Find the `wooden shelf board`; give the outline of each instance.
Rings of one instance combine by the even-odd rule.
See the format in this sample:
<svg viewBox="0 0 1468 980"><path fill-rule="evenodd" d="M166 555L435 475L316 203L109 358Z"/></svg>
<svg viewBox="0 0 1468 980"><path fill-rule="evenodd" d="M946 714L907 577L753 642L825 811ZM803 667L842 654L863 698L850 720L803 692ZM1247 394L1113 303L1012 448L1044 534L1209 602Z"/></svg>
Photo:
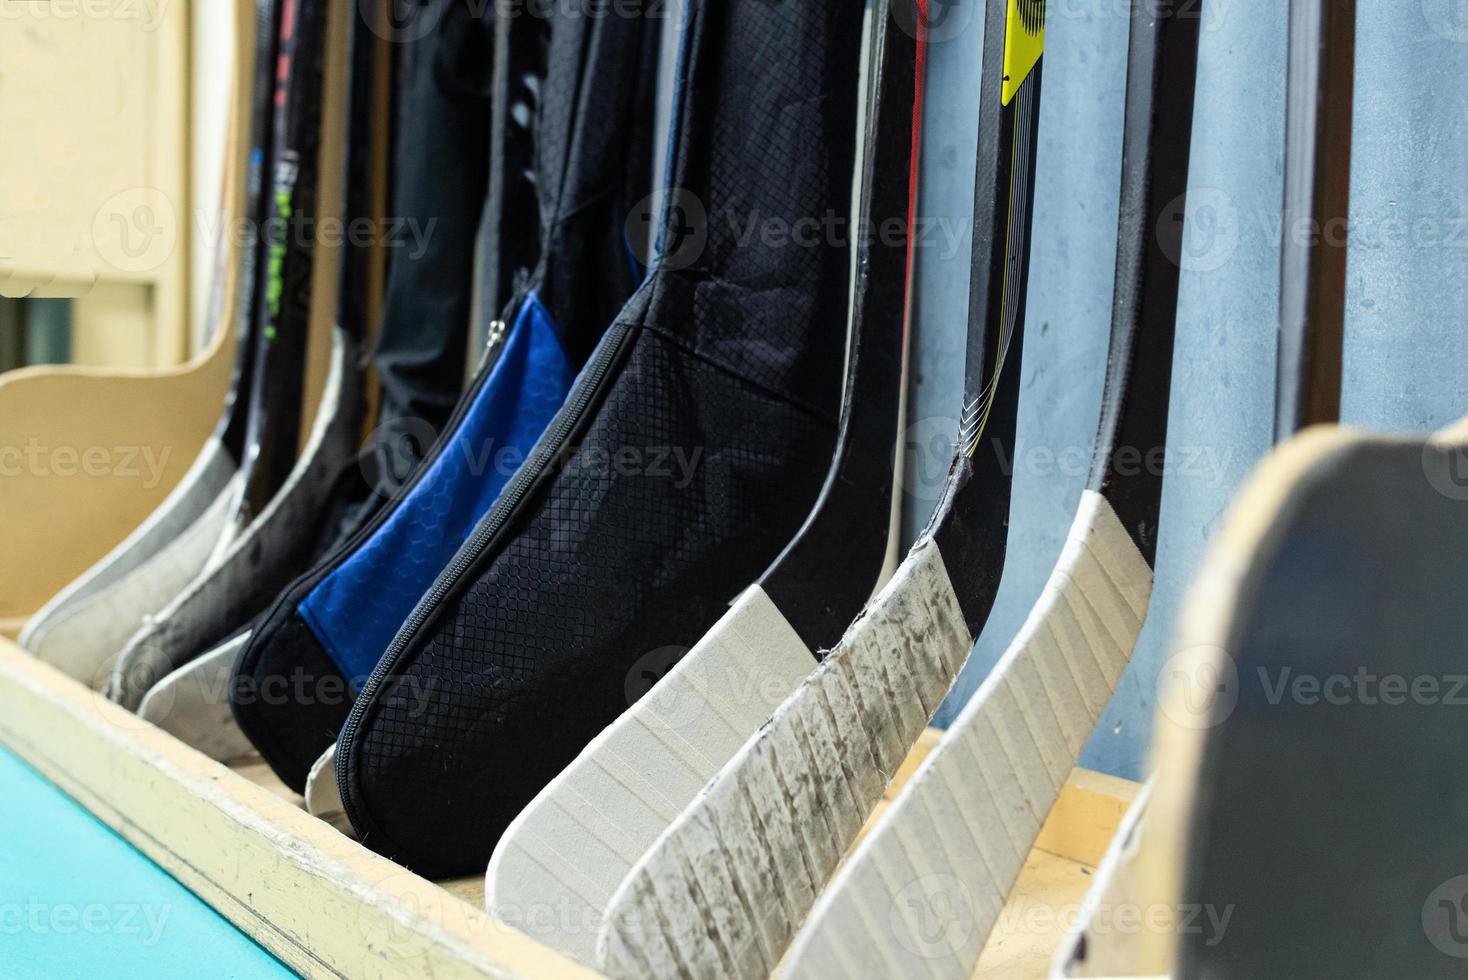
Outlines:
<svg viewBox="0 0 1468 980"><path fill-rule="evenodd" d="M229 768L214 762L0 639L0 741L291 967L310 977L510 977L591 978L595 974L490 917L482 909L482 878L478 876L432 884L392 863L303 812L302 802L258 759ZM1132 795L1136 784L1078 770L1067 785L980 961L975 977L1021 980L1044 977L1072 910L1086 892L1094 866ZM898 775L905 782L940 735L928 733Z"/></svg>

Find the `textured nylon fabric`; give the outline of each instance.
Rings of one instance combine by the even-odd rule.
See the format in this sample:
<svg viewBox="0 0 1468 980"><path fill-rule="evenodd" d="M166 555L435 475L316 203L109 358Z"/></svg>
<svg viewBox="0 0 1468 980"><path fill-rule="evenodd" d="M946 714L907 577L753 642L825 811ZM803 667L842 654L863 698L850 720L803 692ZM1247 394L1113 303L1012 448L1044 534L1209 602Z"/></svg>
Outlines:
<svg viewBox="0 0 1468 980"><path fill-rule="evenodd" d="M535 234L507 227L490 236L498 243L496 266L512 272L522 296L533 290L539 310L525 323L517 312L510 342L527 338L533 358L553 325L562 358L552 374L561 393L638 284L638 273L622 254L626 216L647 193L653 148L645 117L655 79L658 19L588 14L562 4L543 16L499 18L494 47L507 72L498 75L495 102L496 162L516 168L491 177L490 217L529 214ZM405 522L410 529L358 566L358 554L388 522L403 524L396 512L457 438L444 437L402 494L388 500L354 538L283 592L236 665L231 701L236 720L285 784L301 791L313 763L334 740L352 705L350 692L360 685L400 624L463 536L464 513L471 523L498 491L480 486L483 475L434 481L455 501L477 501L469 508L435 496L435 505L454 526L439 526L425 514ZM498 398L495 411L479 412L479 401L491 379L482 374L461 401L447 431L456 433L460 425L501 425L500 411L533 407L542 415L548 393L534 394L534 406L521 406L519 398ZM542 368L526 366L525 383L540 383ZM309 598L327 578L336 580L315 600ZM334 579L338 568L353 563L349 578ZM513 201L495 199L508 186L517 195ZM413 582L407 586L395 578L411 568ZM534 248L505 250L506 243L527 243ZM528 449L530 426L516 440ZM371 618L370 638L361 628ZM481 457L486 447L470 446Z"/></svg>
<svg viewBox="0 0 1468 980"><path fill-rule="evenodd" d="M565 398L575 374L552 321L534 292L526 300L497 361L445 448L377 531L319 583L299 606L299 611L339 669L348 678L366 677L416 603L509 481Z"/></svg>
<svg viewBox="0 0 1468 980"><path fill-rule="evenodd" d="M430 0L441 12L420 11L421 23L436 23L437 29L407 43L412 55L403 59L402 110L394 152L391 212L396 221L384 307L373 358L381 388L380 426L374 442L386 475L400 485L432 443L418 436L425 429L440 432L453 413L464 376L468 325L473 294L474 246L487 189L491 106L482 89L493 68L489 41L495 6L463 0ZM528 246L496 237L492 244L513 254ZM533 228L522 228L520 235L533 238ZM489 298L497 310L505 298Z"/></svg>
<svg viewBox="0 0 1468 980"><path fill-rule="evenodd" d="M819 234L814 241L773 246L760 229L849 218L862 9L861 0L807 0L795 5L753 0L704 0L693 4L684 53L672 171L682 218L704 211L699 249L663 243L663 257L605 342L625 336L609 374L594 390L583 377L554 426L575 424L572 438L547 468L516 480L537 479L498 535L404 644L386 680L363 691L357 728L344 732L337 764L357 830L363 842L426 875L480 874L499 836L524 805L642 690L644 657L665 666L667 647L687 651L773 559L810 511L831 460L846 333L849 254L845 239Z"/></svg>
<svg viewBox="0 0 1468 980"><path fill-rule="evenodd" d="M537 131L535 168L541 205L543 248L532 282L557 323L565 326L563 337L574 364L583 365L642 279L642 270L628 264L624 244L630 213L651 190L652 104L657 68L659 16L635 17L640 2L619 4L617 16L604 12L562 15L567 24L552 26L548 56L550 65L576 68L548 71L541 93L541 118ZM649 0L647 10L662 11L666 5Z"/></svg>

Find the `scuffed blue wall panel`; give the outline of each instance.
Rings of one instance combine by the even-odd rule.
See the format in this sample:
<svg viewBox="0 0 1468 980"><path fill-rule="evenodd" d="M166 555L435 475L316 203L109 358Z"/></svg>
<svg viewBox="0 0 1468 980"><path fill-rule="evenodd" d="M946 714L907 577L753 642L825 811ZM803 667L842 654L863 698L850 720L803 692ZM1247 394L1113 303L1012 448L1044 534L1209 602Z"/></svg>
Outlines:
<svg viewBox="0 0 1468 980"><path fill-rule="evenodd" d="M1134 778L1144 770L1157 678L1172 644L1180 599L1234 492L1271 446L1283 153L1286 5L1275 0L1204 0L1197 110L1169 439L1172 455L1165 499L1152 612L1132 664L1082 761L1087 766ZM1351 424L1425 432L1468 412L1468 117L1468 6L1451 0L1362 1L1359 17L1357 119L1343 416ZM938 720L944 724L972 693L1020 626L1053 567L1082 489L1099 409L1112 292L1127 24L1125 0L1058 0L1050 5L1033 255L1009 554L999 600L968 668ZM927 521L944 461L932 450L952 428L960 398L967 311L968 251L949 247L952 227L970 228L978 71L982 33L975 0L959 0L965 28L931 47L921 209L929 222L950 230L919 250L913 396L909 412L908 457L916 478L905 499L909 539Z"/></svg>

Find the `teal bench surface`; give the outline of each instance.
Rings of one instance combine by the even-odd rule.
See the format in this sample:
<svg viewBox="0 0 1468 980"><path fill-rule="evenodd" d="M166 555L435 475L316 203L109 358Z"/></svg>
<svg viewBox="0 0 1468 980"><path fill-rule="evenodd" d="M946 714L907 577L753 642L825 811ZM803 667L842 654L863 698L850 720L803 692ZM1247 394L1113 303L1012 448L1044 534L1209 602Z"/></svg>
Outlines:
<svg viewBox="0 0 1468 980"><path fill-rule="evenodd" d="M293 973L159 867L7 751L0 749L0 954L0 975L10 980L25 978L96 977L196 978L202 975L233 978L293 977Z"/></svg>

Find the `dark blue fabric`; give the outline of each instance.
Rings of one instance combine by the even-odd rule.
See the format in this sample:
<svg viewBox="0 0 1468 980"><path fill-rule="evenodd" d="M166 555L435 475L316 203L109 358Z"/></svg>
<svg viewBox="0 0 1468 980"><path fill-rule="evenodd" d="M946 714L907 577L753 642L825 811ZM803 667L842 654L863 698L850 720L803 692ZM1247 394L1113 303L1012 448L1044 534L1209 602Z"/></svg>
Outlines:
<svg viewBox="0 0 1468 980"><path fill-rule="evenodd" d="M359 682L369 674L407 616L517 470L565 398L575 374L551 317L533 291L528 297L506 341L505 349L442 452L378 531L313 589L300 605L298 611L345 676Z"/></svg>

